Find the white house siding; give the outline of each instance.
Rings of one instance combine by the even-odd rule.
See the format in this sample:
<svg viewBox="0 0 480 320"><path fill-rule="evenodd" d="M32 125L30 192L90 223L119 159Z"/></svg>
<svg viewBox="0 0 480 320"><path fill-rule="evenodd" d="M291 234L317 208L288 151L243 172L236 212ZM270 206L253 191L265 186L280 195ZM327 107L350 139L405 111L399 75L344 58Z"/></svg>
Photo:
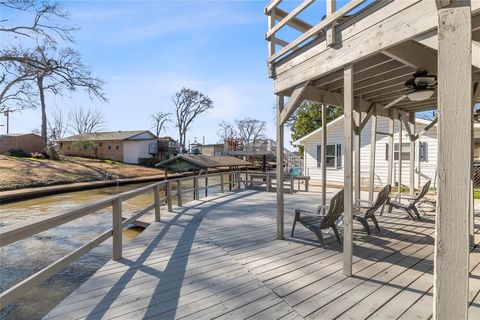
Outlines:
<svg viewBox="0 0 480 320"><path fill-rule="evenodd" d="M155 138L150 140L146 140L126 141L123 142L123 162L133 164L137 164L139 158L143 158L152 157L149 153L149 143L156 142Z"/></svg>
<svg viewBox="0 0 480 320"><path fill-rule="evenodd" d="M436 128L435 126L415 142L415 184L417 188L430 178L433 182L436 172L437 151ZM327 144L342 144L342 157L341 161L342 167L337 169L333 168L327 168L327 183L332 184L343 184L344 178L343 165L344 161L343 157L345 152L343 137L343 121L339 121L328 127L327 138ZM317 167L317 145L321 145L321 139L322 135L320 131L305 139L302 143L305 148L305 154L306 174L309 175L314 183L321 181L321 168ZM384 186L387 182L388 162L386 159L386 145L388 142L388 135L377 134L376 147L375 182L375 186ZM361 177L362 185L368 185L370 166L371 120L363 129L361 135ZM402 162L402 185L410 186L410 160L405 158ZM423 162L419 162L419 142L427 142L427 161ZM388 119L382 117L378 117L377 126L377 132L388 132ZM398 172L399 162L397 159L394 163L395 177L393 181L398 181ZM399 122L395 121L395 143L398 143L398 138ZM426 123L416 123L416 132L421 131L426 125ZM403 143L410 143L405 129L403 129Z"/></svg>

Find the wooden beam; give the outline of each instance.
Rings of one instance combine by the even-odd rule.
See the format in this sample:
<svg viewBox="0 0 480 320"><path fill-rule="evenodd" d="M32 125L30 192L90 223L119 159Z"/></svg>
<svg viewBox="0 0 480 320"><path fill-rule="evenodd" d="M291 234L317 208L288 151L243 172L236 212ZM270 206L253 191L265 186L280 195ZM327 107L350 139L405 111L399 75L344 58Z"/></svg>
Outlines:
<svg viewBox="0 0 480 320"><path fill-rule="evenodd" d="M384 109L386 109L390 108L394 106L398 103L408 97L406 95L402 95L391 102L384 106Z"/></svg>
<svg viewBox="0 0 480 320"><path fill-rule="evenodd" d="M336 20L357 7L367 0L351 0L339 10L326 17L326 18L309 30L283 48L278 52L268 58L268 62L272 62L289 51L295 48L299 45L305 41L321 32L324 28L333 24Z"/></svg>
<svg viewBox="0 0 480 320"><path fill-rule="evenodd" d="M281 125L284 125L286 122L302 102L305 100L304 95L305 90L308 86L308 82L305 83L298 86L297 86L289 99L287 104L286 106L282 111L280 115L280 119L279 120Z"/></svg>
<svg viewBox="0 0 480 320"><path fill-rule="evenodd" d="M407 117L408 117L406 113L404 111L400 110L398 110L399 115L400 113L400 118L404 125L408 135L410 141L414 139L414 132L412 132L411 128L409 125L409 123Z"/></svg>
<svg viewBox="0 0 480 320"><path fill-rule="evenodd" d="M322 181L322 205L326 206L326 182L327 184L326 176L327 172L326 167L326 157L327 135L327 124L326 109L326 105L322 103L322 134L321 155L321 159Z"/></svg>
<svg viewBox="0 0 480 320"><path fill-rule="evenodd" d="M418 140L421 137L427 132L437 123L438 119L439 118L435 118L435 119L431 121L428 125L424 127L424 129L419 132L419 133L414 136L414 140Z"/></svg>
<svg viewBox="0 0 480 320"><path fill-rule="evenodd" d="M373 103L363 119L360 123L359 126L359 130L361 131L365 126L368 122L372 115L375 113L376 109L376 105L374 104Z"/></svg>
<svg viewBox="0 0 480 320"><path fill-rule="evenodd" d="M313 27L312 25L298 18L292 18L288 23L289 26L301 32L306 32ZM280 21L285 18L288 14L288 13L281 9L277 7L275 10L274 18L279 21Z"/></svg>
<svg viewBox="0 0 480 320"><path fill-rule="evenodd" d="M370 162L369 183L369 201L373 201L374 188L375 174L375 168L376 146L376 141L377 121L377 117L375 113L374 114L371 119L371 135L370 156Z"/></svg>
<svg viewBox="0 0 480 320"><path fill-rule="evenodd" d="M284 126L280 122L280 116L283 111L284 107L284 96L279 94L277 97L277 130L276 153L276 181L277 203L277 239L281 240L284 239L284 174L283 166L284 158Z"/></svg>
<svg viewBox="0 0 480 320"><path fill-rule="evenodd" d="M276 36L272 40L275 44L283 47L287 45L289 43L286 41L281 39Z"/></svg>
<svg viewBox="0 0 480 320"><path fill-rule="evenodd" d="M353 151L352 147L353 111L354 107L353 90L353 65L349 65L344 68L344 135L344 143L345 147L344 158L344 221L343 266L343 273L348 276L352 276L353 241L353 202L352 173L353 169L352 162L352 155Z"/></svg>
<svg viewBox="0 0 480 320"><path fill-rule="evenodd" d="M327 27L326 34L326 45L329 46L333 46L335 43L335 26L336 25L332 24L331 25ZM328 17L332 15L336 10L336 0L326 0L326 16Z"/></svg>
<svg viewBox="0 0 480 320"><path fill-rule="evenodd" d="M264 14L268 14L280 4L282 0L272 0L265 8Z"/></svg>
<svg viewBox="0 0 480 320"><path fill-rule="evenodd" d="M382 53L414 69L419 69L423 68L427 70L432 74L436 74L437 70L436 58L436 52L414 41L408 41L396 46L386 49Z"/></svg>
<svg viewBox="0 0 480 320"><path fill-rule="evenodd" d="M361 129L364 128L359 125L355 131L354 144L355 156L354 169L355 179L354 183L355 191L355 200L356 204L361 198L361 141ZM354 111L355 118L357 123L361 123L362 113L358 111Z"/></svg>
<svg viewBox="0 0 480 320"><path fill-rule="evenodd" d="M269 29L265 35L265 39L269 40L272 35L273 35L280 29L284 26L286 25L294 18L303 11L316 0L304 0L303 2L294 9L285 17L276 24L273 28Z"/></svg>
<svg viewBox="0 0 480 320"><path fill-rule="evenodd" d="M448 319L468 319L469 270L469 193L464 191L470 182L470 173L471 149L464 144L472 139L471 132L472 67L471 32L471 4L469 0L459 1L451 0L451 6L438 10L438 134L438 186L436 221L435 227L434 294L433 318L437 320Z"/></svg>
<svg viewBox="0 0 480 320"><path fill-rule="evenodd" d="M410 195L414 195L415 187L415 141L414 137L415 133L415 113L413 112L409 114L409 119L408 124L410 140L409 153L410 153L409 166L410 172L409 170L410 189L409 187Z"/></svg>
<svg viewBox="0 0 480 320"><path fill-rule="evenodd" d="M387 156L388 160L387 173L387 184L392 185L393 166L394 150L394 127L393 110L390 110L390 114L388 118L388 152Z"/></svg>

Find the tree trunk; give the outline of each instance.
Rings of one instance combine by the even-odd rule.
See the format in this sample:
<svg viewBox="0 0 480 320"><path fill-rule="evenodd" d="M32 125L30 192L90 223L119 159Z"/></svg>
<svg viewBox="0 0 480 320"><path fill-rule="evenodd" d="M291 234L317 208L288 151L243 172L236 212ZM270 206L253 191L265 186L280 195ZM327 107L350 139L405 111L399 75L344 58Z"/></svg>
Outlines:
<svg viewBox="0 0 480 320"><path fill-rule="evenodd" d="M184 143L182 134L182 130L179 124L179 139L180 149L180 153L183 153L184 147Z"/></svg>
<svg viewBox="0 0 480 320"><path fill-rule="evenodd" d="M47 134L47 124L46 107L44 91L43 82L44 78L41 76L37 78L37 83L39 91L40 100L41 106L41 114L42 112L41 118L42 116L41 125L41 136L44 138L45 142L45 152L47 148L48 139Z"/></svg>

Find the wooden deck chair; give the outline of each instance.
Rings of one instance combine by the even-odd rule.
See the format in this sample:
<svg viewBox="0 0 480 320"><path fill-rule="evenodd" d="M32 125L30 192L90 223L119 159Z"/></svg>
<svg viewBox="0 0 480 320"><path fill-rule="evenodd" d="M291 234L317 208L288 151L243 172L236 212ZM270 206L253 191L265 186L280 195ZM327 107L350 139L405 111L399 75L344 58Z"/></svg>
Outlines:
<svg viewBox="0 0 480 320"><path fill-rule="evenodd" d="M431 180L428 180L417 195L414 196L404 195L397 196L393 202L390 198L387 204L389 207L387 212L391 212L393 208L399 209L405 211L413 221L414 219L413 213L421 220L420 214L416 206L421 202L424 201L423 199L429 190L431 182ZM401 202L405 199L409 202Z"/></svg>
<svg viewBox="0 0 480 320"><path fill-rule="evenodd" d="M381 207L382 209L384 205L388 200L390 195L391 189L391 185L386 185L378 194L376 200L369 206L364 206L356 205L356 210L353 215L353 218L361 223L365 230L370 236L371 233L370 228L368 223L368 219L372 220L374 224L378 231L381 231L377 220L375 216L375 212L377 212Z"/></svg>
<svg viewBox="0 0 480 320"><path fill-rule="evenodd" d="M326 209L324 206L319 206L316 213L300 209L296 209L291 235L293 238L296 223L299 222L314 233L323 247L325 247L322 230L330 228L334 231L336 237L339 243L342 243L336 224L336 220L342 215L344 208L344 190L341 190L331 199L330 204ZM326 214L319 214L325 210L328 210Z"/></svg>

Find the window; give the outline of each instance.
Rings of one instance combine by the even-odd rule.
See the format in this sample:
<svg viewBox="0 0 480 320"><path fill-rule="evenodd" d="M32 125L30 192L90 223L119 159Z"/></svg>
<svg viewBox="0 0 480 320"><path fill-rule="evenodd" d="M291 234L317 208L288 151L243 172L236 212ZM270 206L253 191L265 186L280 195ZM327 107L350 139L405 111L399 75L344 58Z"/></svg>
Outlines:
<svg viewBox="0 0 480 320"><path fill-rule="evenodd" d="M99 142L99 145L100 147L104 145L103 144L102 142Z"/></svg>
<svg viewBox="0 0 480 320"><path fill-rule="evenodd" d="M116 151L117 150L121 149L120 148L120 147L117 143L115 146Z"/></svg>
<svg viewBox="0 0 480 320"><path fill-rule="evenodd" d="M428 146L426 142L419 142L419 158L421 162L425 162L428 161ZM407 143L402 143L402 161L409 161L410 157L410 144L409 142ZM394 146L394 160L397 161L399 160L399 143L395 143ZM385 160L388 160L389 146L387 142L385 150Z"/></svg>
<svg viewBox="0 0 480 320"><path fill-rule="evenodd" d="M109 144L107 148L109 149L107 150L109 150L113 149L112 148L111 144L110 146Z"/></svg>
<svg viewBox="0 0 480 320"><path fill-rule="evenodd" d="M337 145L331 144L333 145L327 145L326 148L326 167L329 168L341 168L341 144L335 144ZM317 145L317 167L321 167L321 159L322 161L321 152L321 145Z"/></svg>

